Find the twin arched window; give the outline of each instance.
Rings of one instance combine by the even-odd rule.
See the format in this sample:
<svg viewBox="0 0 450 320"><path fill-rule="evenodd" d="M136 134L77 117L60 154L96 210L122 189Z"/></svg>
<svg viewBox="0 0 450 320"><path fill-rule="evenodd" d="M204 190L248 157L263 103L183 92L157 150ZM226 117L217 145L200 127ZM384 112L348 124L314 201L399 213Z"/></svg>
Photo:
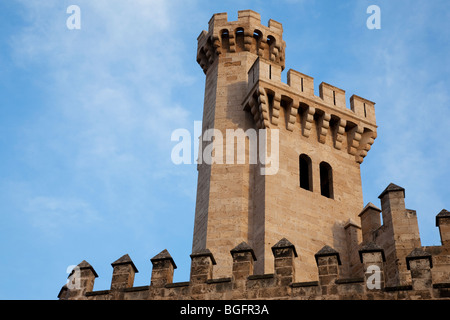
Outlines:
<svg viewBox="0 0 450 320"><path fill-rule="evenodd" d="M322 196L332 199L334 198L333 191L333 183L332 170L331 166L327 163L326 162L322 162L321 164L320 162L320 172L321 192Z"/></svg>
<svg viewBox="0 0 450 320"><path fill-rule="evenodd" d="M304 189L309 191L313 191L312 186L312 163L310 157L304 154L302 154L299 159L300 173L300 187Z"/></svg>
<svg viewBox="0 0 450 320"><path fill-rule="evenodd" d="M313 186L312 163L311 158L305 154L301 154L299 158L300 188L310 191L313 191ZM321 195L330 199L334 199L333 186L333 179L332 168L329 164L325 162L321 162L319 166L320 176L320 185Z"/></svg>

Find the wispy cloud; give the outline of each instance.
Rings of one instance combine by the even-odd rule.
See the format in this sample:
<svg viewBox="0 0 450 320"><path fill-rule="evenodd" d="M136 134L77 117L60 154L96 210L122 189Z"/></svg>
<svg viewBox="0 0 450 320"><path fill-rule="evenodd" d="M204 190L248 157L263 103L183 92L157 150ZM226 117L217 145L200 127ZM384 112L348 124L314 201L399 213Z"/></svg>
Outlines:
<svg viewBox="0 0 450 320"><path fill-rule="evenodd" d="M28 200L29 201L25 204L24 211L29 214L29 218L33 226L37 228L48 237L59 237L68 229L84 227L85 228L89 227L96 223L100 222L102 219L96 211L89 203L78 199L56 198L39 196Z"/></svg>
<svg viewBox="0 0 450 320"><path fill-rule="evenodd" d="M426 243L437 243L438 234L434 225L434 216L444 207L449 205L448 201L450 194L442 187L449 175L447 162L450 155L450 141L446 138L450 120L450 96L447 89L450 85L448 75L450 62L448 53L450 45L442 39L450 37L446 12L437 12L438 7L422 2L412 2L402 1L396 2L380 1L382 29L358 34L351 47L355 60L355 65L360 65L360 74L352 80L344 74L343 78L354 82L361 94L376 102L377 122L379 126L377 140L372 151L363 165L363 170L370 170L369 175L375 180L362 182L372 195L379 194L389 182L394 182L406 188L406 204L412 209L417 209L422 232ZM356 23L363 28L364 16L363 11L365 3L361 2L355 9L354 15ZM403 8L409 9L407 14L400 14ZM439 44L439 51L435 48Z"/></svg>
<svg viewBox="0 0 450 320"><path fill-rule="evenodd" d="M176 21L180 1L89 1L81 0L76 2L81 10L81 30L69 30L66 26L66 8L70 3L62 1L46 1L45 5L36 2L22 1L28 25L11 36L11 44L15 63L23 69L37 70L40 74L35 77L33 84L43 91L45 98L35 106L26 106L24 113L33 108L39 108L39 116L22 128L22 140L20 145L26 163L39 168L46 165L49 159L71 173L68 182L75 198L83 198L82 192L100 189L110 203L110 207L117 211L118 192L127 192L128 201L154 189L156 179L165 179L180 172L171 170L170 151L172 145L170 139L171 132L177 128L190 126L192 122L190 110L182 104L176 92L193 84L195 80L185 62L182 28ZM39 197L40 187L36 186L35 198L28 204L39 206L57 206L59 195L55 194L44 199ZM88 206L74 201L73 205L82 211L90 211ZM49 210L49 215L60 216L59 210ZM62 219L54 219L50 226L57 224ZM155 197L155 202L165 200ZM154 174L164 172L164 176Z"/></svg>

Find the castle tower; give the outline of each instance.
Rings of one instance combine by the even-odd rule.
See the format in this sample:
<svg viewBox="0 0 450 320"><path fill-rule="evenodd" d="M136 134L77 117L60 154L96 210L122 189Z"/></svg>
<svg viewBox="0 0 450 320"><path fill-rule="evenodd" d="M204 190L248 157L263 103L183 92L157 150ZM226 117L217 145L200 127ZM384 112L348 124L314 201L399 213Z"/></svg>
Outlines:
<svg viewBox="0 0 450 320"><path fill-rule="evenodd" d="M230 249L245 241L255 250L254 274L272 273L274 262L271 248L282 238L287 238L297 249L299 257L296 262L296 281L317 280L317 265L313 255L326 245L330 245L344 257L340 272L344 275L354 273L352 262L360 258L350 243L360 243L361 231L356 222L363 206L360 166L376 138L375 103L354 95L350 99L350 107L346 105L345 91L325 83L320 84L318 97L314 92L314 78L289 69L286 84L281 81L281 74L285 67L285 46L282 24L270 19L268 26L262 25L259 14L250 10L239 11L237 21L228 21L226 13L214 14L209 23L209 30L202 32L198 38L197 60L206 75L205 93L200 156L211 151L215 162L202 161L198 166L198 183L193 242L193 252L209 249L217 262L213 277L227 277L232 267ZM256 163L250 161L250 153L253 149L250 134L245 139L245 162L238 161L239 153L233 153L232 161L226 160L226 147L236 151L240 145L239 137L232 136L240 129L244 132L266 129L268 136L277 138L268 143L269 154L278 151L277 163L271 172L262 170L267 167L260 158ZM214 144L208 133L215 129Z"/></svg>
<svg viewBox="0 0 450 320"><path fill-rule="evenodd" d="M270 19L268 27L260 25L260 14L248 10L239 12L238 20L229 22L226 14L215 14L209 22L209 32L203 31L199 37L197 60L206 74L205 98L201 141L199 145L198 186L190 276L189 281L173 283L176 264L166 248L150 260L153 265L149 285L133 287L137 269L127 254L114 262L110 289L93 291L97 274L92 266L84 261L74 268L58 295L61 300L195 300L291 299L310 300L409 300L450 299L450 213L444 209L436 217L436 225L439 229L442 246L422 246L416 211L405 208L405 189L392 183L380 194L381 209L370 203L363 207L360 166L376 137L374 102L352 95L348 109L344 90L325 83L319 84L319 96L314 95L314 78L293 70L287 71L287 83L281 82L285 53L281 24ZM180 309L172 308L178 315Z"/></svg>

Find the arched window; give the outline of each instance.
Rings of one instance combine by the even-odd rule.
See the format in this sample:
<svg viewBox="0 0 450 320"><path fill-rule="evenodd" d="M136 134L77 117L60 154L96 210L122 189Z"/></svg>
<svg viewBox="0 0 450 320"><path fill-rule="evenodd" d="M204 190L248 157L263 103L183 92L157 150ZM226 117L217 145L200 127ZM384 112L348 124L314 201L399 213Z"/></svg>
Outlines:
<svg viewBox="0 0 450 320"><path fill-rule="evenodd" d="M274 37L270 35L269 35L267 39L267 43L269 47L270 47L276 44L276 41Z"/></svg>
<svg viewBox="0 0 450 320"><path fill-rule="evenodd" d="M310 157L304 154L301 154L299 158L300 183L300 187L303 189L311 191L313 190L312 179L312 163Z"/></svg>
<svg viewBox="0 0 450 320"><path fill-rule="evenodd" d="M225 29L221 31L221 36L222 48L225 50L223 51L228 51L230 47L229 40L229 31L226 29Z"/></svg>
<svg viewBox="0 0 450 320"><path fill-rule="evenodd" d="M259 54L259 50L261 43L261 41L263 36L261 31L259 30L254 30L253 36L254 40L254 44L252 44L253 48L252 49L258 56Z"/></svg>
<svg viewBox="0 0 450 320"><path fill-rule="evenodd" d="M241 28L237 28L235 34L235 40L237 52L244 51L244 29L240 27Z"/></svg>
<svg viewBox="0 0 450 320"><path fill-rule="evenodd" d="M262 32L259 30L254 30L254 32L253 36L256 40L257 42L261 41L262 37Z"/></svg>
<svg viewBox="0 0 450 320"><path fill-rule="evenodd" d="M327 163L326 162L322 162L321 164L320 162L320 177L321 195L331 199L334 199L333 188L333 181L332 170L331 166Z"/></svg>

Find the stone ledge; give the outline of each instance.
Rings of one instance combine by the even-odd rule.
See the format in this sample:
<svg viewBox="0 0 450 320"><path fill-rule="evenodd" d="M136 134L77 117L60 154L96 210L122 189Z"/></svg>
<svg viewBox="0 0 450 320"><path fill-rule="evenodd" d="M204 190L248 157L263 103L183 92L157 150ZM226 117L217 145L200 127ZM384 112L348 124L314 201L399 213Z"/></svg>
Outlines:
<svg viewBox="0 0 450 320"><path fill-rule="evenodd" d="M137 287L127 288L123 289L124 292L133 292L144 291L149 290L150 286L141 286Z"/></svg>
<svg viewBox="0 0 450 320"><path fill-rule="evenodd" d="M302 282L292 283L291 286L292 288L305 287L319 286L319 282L317 281L311 281L309 282Z"/></svg>
<svg viewBox="0 0 450 320"><path fill-rule="evenodd" d="M337 284L347 284L360 283L364 283L365 279L361 277L356 278L340 279L338 279L334 282Z"/></svg>
<svg viewBox="0 0 450 320"><path fill-rule="evenodd" d="M212 279L207 280L206 283L211 284L218 283L222 283L231 282L232 280L229 276L228 278L224 278Z"/></svg>
<svg viewBox="0 0 450 320"><path fill-rule="evenodd" d="M403 285L405 286L400 286L386 287L383 289L387 292L400 291L409 291L413 289L412 285Z"/></svg>
<svg viewBox="0 0 450 320"><path fill-rule="evenodd" d="M165 288L170 288L181 287L185 287L190 285L190 282L179 282L177 283L170 283L165 285Z"/></svg>
<svg viewBox="0 0 450 320"><path fill-rule="evenodd" d="M274 274L265 274L263 275L252 275L248 277L248 280L255 280L266 279L270 279L274 277Z"/></svg>
<svg viewBox="0 0 450 320"><path fill-rule="evenodd" d="M434 285L433 283L433 288L435 289L446 288L450 288L450 283L435 283Z"/></svg>
<svg viewBox="0 0 450 320"><path fill-rule="evenodd" d="M87 296L91 296L106 295L110 293L110 290L100 290L102 291L98 291L86 292L85 295Z"/></svg>

